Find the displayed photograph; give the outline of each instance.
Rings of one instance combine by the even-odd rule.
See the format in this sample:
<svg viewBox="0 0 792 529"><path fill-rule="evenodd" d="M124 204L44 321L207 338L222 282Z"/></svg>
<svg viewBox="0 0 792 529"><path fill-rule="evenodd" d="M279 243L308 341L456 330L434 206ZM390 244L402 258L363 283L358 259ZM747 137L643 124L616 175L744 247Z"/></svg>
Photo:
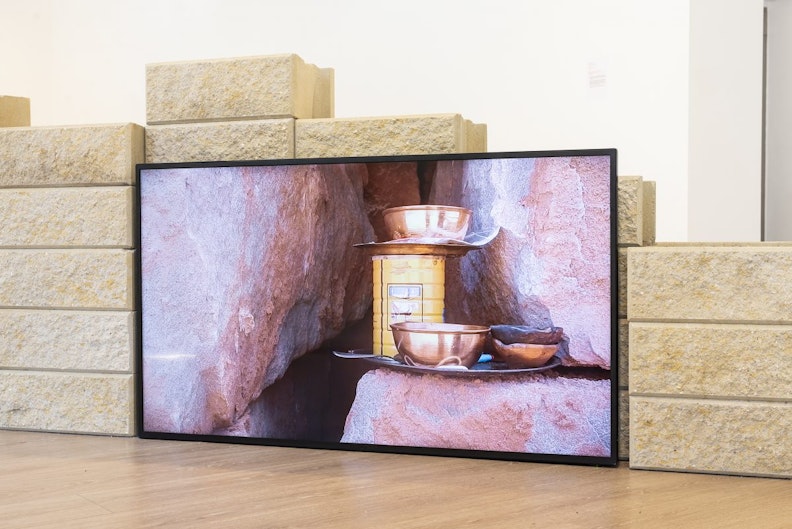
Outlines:
<svg viewBox="0 0 792 529"><path fill-rule="evenodd" d="M138 365L139 433L148 438L256 443L275 445L606 465L616 465L616 150L596 150L139 165L137 171L139 216L138 249Z"/></svg>

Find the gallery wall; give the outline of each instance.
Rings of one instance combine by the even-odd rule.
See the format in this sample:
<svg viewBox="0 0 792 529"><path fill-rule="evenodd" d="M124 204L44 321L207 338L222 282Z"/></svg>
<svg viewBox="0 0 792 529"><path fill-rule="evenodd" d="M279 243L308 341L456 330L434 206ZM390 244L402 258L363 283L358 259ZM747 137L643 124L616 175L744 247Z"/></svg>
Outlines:
<svg viewBox="0 0 792 529"><path fill-rule="evenodd" d="M356 0L271 2L245 0L145 0L108 3L97 0L5 0L0 3L0 46L6 51L0 70L0 94L30 97L33 126L122 122L145 124L145 64L157 62L294 52L315 65L335 69L336 117L375 116L454 112L487 126L489 151L618 147L620 175L638 175L657 182L658 236L659 241L685 241L697 236L712 240L759 240L759 207L754 168L758 159L754 125L727 132L717 116L707 115L691 123L691 19L691 0L633 0L495 1L469 7L449 0L373 3ZM754 40L753 13L761 20L762 0L730 0L717 3L718 11L738 26L745 20L745 32L719 33L717 26L707 26L714 43L729 38L735 47ZM728 151L732 166L744 168L729 177L730 188L746 191L740 196L711 197L705 192L717 172L697 169ZM724 89L723 103L729 110L741 106L750 117L759 96L750 80L739 89ZM752 72L761 59L752 46L706 75L716 86L724 68ZM691 162L690 150L699 146L691 136L721 139L718 152L706 151L702 166Z"/></svg>

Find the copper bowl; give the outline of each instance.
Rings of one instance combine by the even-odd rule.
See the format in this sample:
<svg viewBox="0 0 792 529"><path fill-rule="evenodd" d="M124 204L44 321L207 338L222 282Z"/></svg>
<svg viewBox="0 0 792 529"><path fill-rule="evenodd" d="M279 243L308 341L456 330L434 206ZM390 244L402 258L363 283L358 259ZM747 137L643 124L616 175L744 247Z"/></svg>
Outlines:
<svg viewBox="0 0 792 529"><path fill-rule="evenodd" d="M390 325L396 347L404 359L405 363L424 366L461 365L469 368L476 364L480 357L490 328L486 326L440 323L412 322L401 322Z"/></svg>
<svg viewBox="0 0 792 529"><path fill-rule="evenodd" d="M540 367L547 363L558 350L558 344L533 344L521 343L505 344L501 341L493 337L492 342L499 359L505 362L509 368L514 369Z"/></svg>
<svg viewBox="0 0 792 529"><path fill-rule="evenodd" d="M460 207L437 205L414 205L389 208L384 211L384 221L388 235L393 240L408 238L422 238L463 240L468 231L471 215L471 210Z"/></svg>

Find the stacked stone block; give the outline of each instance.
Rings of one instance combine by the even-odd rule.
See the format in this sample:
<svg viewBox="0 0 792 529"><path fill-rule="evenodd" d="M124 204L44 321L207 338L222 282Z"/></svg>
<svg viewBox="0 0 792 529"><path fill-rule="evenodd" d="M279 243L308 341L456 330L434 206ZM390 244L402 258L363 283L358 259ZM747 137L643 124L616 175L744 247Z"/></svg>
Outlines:
<svg viewBox="0 0 792 529"><path fill-rule="evenodd" d="M792 478L792 295L792 282L788 281L792 263L792 244L754 244L712 245L680 244L630 250L629 259L630 404L631 468L637 468L781 477Z"/></svg>
<svg viewBox="0 0 792 529"><path fill-rule="evenodd" d="M619 411L619 458L628 459L630 454L629 415L629 359L628 290L628 251L633 248L653 245L655 241L656 209L656 186L654 181L645 181L639 176L623 176L618 179L617 214L618 274L619 283L618 288L619 338L618 345Z"/></svg>
<svg viewBox="0 0 792 529"><path fill-rule="evenodd" d="M28 98L9 96L0 96L0 127L19 127L30 126L30 101Z"/></svg>
<svg viewBox="0 0 792 529"><path fill-rule="evenodd" d="M135 165L143 160L143 128L133 124L38 128L22 127L0 129L0 252L0 395L0 428L34 429L51 431L127 435L134 434L134 217L134 185Z"/></svg>
<svg viewBox="0 0 792 529"><path fill-rule="evenodd" d="M216 60L166 63L148 65L146 75L147 110L146 161L152 163L360 156L472 152L486 152L486 126L472 123L455 114L338 119L334 117L334 71L307 64L296 55L274 55Z"/></svg>

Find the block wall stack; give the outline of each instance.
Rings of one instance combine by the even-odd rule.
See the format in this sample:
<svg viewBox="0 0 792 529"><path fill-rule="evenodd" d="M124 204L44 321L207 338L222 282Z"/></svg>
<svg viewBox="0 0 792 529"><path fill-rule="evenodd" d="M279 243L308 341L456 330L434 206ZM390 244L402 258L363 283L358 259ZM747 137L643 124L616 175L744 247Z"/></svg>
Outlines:
<svg viewBox="0 0 792 529"><path fill-rule="evenodd" d="M40 128L22 127L0 128L0 249L0 395L0 428L124 435L134 434L134 274L133 245L135 164L143 160L143 129L136 124Z"/></svg>
<svg viewBox="0 0 792 529"><path fill-rule="evenodd" d="M630 366L630 466L634 468L780 477L792 478L792 298L792 244L663 245L630 250L628 259L629 277L628 303Z"/></svg>
<svg viewBox="0 0 792 529"><path fill-rule="evenodd" d="M146 67L147 126L146 131L146 161L152 163L272 159L475 152L486 152L486 126L473 123L457 114L354 118L340 119L334 117L334 70L308 64L294 54L152 64Z"/></svg>
<svg viewBox="0 0 792 529"><path fill-rule="evenodd" d="M619 458L628 460L630 453L629 414L629 349L628 300L628 251L632 248L650 246L655 243L656 222L656 186L654 181L645 181L639 176L623 176L618 178L617 215L618 271L619 284L618 293L619 338L618 343L619 413Z"/></svg>

